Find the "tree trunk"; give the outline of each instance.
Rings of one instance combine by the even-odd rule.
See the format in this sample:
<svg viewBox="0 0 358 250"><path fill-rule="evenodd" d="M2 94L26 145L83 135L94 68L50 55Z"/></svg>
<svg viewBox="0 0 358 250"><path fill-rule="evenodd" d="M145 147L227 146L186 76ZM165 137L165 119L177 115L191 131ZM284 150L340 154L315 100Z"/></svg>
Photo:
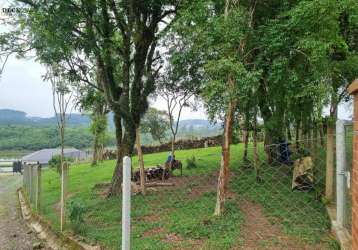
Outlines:
<svg viewBox="0 0 358 250"><path fill-rule="evenodd" d="M312 138L312 142L313 146L312 150L312 154L314 162L318 160L318 135L317 124L316 122L313 129Z"/></svg>
<svg viewBox="0 0 358 250"><path fill-rule="evenodd" d="M64 152L64 142L65 130L64 119L63 121L61 117L60 120L61 118L60 131L60 137L61 149L61 153L60 157L61 167L58 169L61 171L59 171L62 176L62 167L65 161Z"/></svg>
<svg viewBox="0 0 358 250"><path fill-rule="evenodd" d="M336 92L332 93L331 100L330 114L329 118L327 122L327 141L326 148L327 146L326 153L326 188L325 193L326 197L329 201L333 200L334 196L334 165L335 143L335 125L337 118L337 110L338 102L337 97Z"/></svg>
<svg viewBox="0 0 358 250"><path fill-rule="evenodd" d="M309 127L307 133L308 147L311 152L312 148L312 144L313 146L312 141L312 129L310 128Z"/></svg>
<svg viewBox="0 0 358 250"><path fill-rule="evenodd" d="M324 146L324 127L323 122L321 122L319 128L320 143L323 148Z"/></svg>
<svg viewBox="0 0 358 250"><path fill-rule="evenodd" d="M121 118L120 114L114 112L114 117L115 129L117 144L117 160L115 170L112 177L111 187L111 191L110 195L116 195L120 194L121 190L122 179L123 159L125 155L125 151L123 147L122 146L122 127Z"/></svg>
<svg viewBox="0 0 358 250"><path fill-rule="evenodd" d="M103 162L103 158L104 148L105 147L104 144L101 144L100 146L100 150L98 156L99 157L97 157L100 162Z"/></svg>
<svg viewBox="0 0 358 250"><path fill-rule="evenodd" d="M288 141L292 141L292 136L290 122L287 118L286 120L286 124L287 134L287 139Z"/></svg>
<svg viewBox="0 0 358 250"><path fill-rule="evenodd" d="M143 156L141 147L140 136L140 129L139 126L136 130L136 144L138 157L140 172L140 180L141 192L144 196L146 194L145 185L145 173Z"/></svg>
<svg viewBox="0 0 358 250"><path fill-rule="evenodd" d="M228 188L229 175L230 155L230 145L231 141L232 131L233 118L236 106L236 101L231 100L229 104L227 113L225 118L224 133L222 149L222 157L220 171L218 179L217 194L216 208L215 209L214 215L219 216L223 214L224 210L224 204L225 200L226 192Z"/></svg>
<svg viewBox="0 0 358 250"><path fill-rule="evenodd" d="M172 138L171 145L171 153L173 157L175 153L175 145L176 137L175 134Z"/></svg>
<svg viewBox="0 0 358 250"><path fill-rule="evenodd" d="M253 141L254 159L254 166L256 174L256 181L259 182L260 182L261 178L260 177L260 172L259 157L257 149L257 120L256 113L255 111L253 126Z"/></svg>
<svg viewBox="0 0 358 250"><path fill-rule="evenodd" d="M266 157L267 163L270 164L273 162L273 155L274 153L272 147L272 139L270 133L266 132L265 131L264 141L264 145Z"/></svg>
<svg viewBox="0 0 358 250"><path fill-rule="evenodd" d="M300 124L299 120L296 124L296 131L295 138L296 150L298 150L300 146L299 139L300 141Z"/></svg>
<svg viewBox="0 0 358 250"><path fill-rule="evenodd" d="M248 159L247 160L248 152L248 147L249 137L249 133L247 128L248 127L244 128L243 133L244 144L244 148L243 161L247 161Z"/></svg>
<svg viewBox="0 0 358 250"><path fill-rule="evenodd" d="M93 166L97 165L97 163L99 156L99 146L100 146L99 144L98 133L94 133L94 140L93 151L94 149L93 153L93 157L91 165Z"/></svg>
<svg viewBox="0 0 358 250"><path fill-rule="evenodd" d="M172 156L171 161L169 165L169 169L171 175L172 174L172 170L173 162L175 155L175 145L176 135L173 135L171 147L171 154ZM163 173L163 181L165 176L164 175L165 174L163 171Z"/></svg>
<svg viewBox="0 0 358 250"><path fill-rule="evenodd" d="M125 129L123 134L121 119L121 114L114 111L114 120L116 129L117 149L117 163L112 177L111 188L110 196L115 196L121 194L121 188L123 176L123 156L131 156L134 148L136 136L136 128L137 126L133 123L128 123L124 122L124 127Z"/></svg>

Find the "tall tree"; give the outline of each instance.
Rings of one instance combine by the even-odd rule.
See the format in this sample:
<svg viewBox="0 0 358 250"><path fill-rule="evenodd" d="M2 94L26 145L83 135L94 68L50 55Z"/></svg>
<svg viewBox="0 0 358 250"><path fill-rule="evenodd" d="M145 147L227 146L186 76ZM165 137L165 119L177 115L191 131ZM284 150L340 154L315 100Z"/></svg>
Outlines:
<svg viewBox="0 0 358 250"><path fill-rule="evenodd" d="M177 9L184 5L185 1L160 0L144 1L99 0L95 1L64 1L56 0L44 2L37 0L22 0L24 4L32 7L32 11L25 19L21 20L23 31L28 32L28 36L31 46L42 60L48 60L50 55L58 60L63 61L76 55L80 55L95 64L102 80L100 87L103 91L107 104L113 112L116 131L118 155L116 167L113 174L111 194L115 195L119 193L121 188L122 166L122 160L123 156L132 154L136 135L136 130L139 126L141 117L148 107L147 98L155 89L155 79L160 68L159 62L160 54L157 48L158 41L165 35L167 29L174 20Z"/></svg>
<svg viewBox="0 0 358 250"><path fill-rule="evenodd" d="M162 144L167 137L167 133L169 128L169 117L167 113L167 112L150 107L149 107L146 113L142 119L141 122L141 131L144 133L150 133L154 141L157 141Z"/></svg>
<svg viewBox="0 0 358 250"><path fill-rule="evenodd" d="M171 155L174 156L175 154L175 142L179 127L179 124L183 108L185 107L189 107L189 102L193 95L190 91L186 89L181 91L181 90L169 87L170 88L161 88L159 95L164 99L166 103L169 120L169 126L171 133L172 138L171 139Z"/></svg>
<svg viewBox="0 0 358 250"><path fill-rule="evenodd" d="M191 21L183 20L188 28L196 31L186 36L191 44L192 52L200 61L201 68L204 72L202 96L209 115L212 120L220 119L224 119L224 132L222 150L222 157L218 182L217 201L215 211L215 215L223 215L225 198L227 191L229 178L230 150L232 127L236 115L237 109L242 97L246 96L248 90L251 90L258 80L259 72L252 68L247 58L247 54L250 50L248 46L248 41L250 37L251 25L256 2L252 0L251 4L241 6L239 1L228 1L215 2L207 1L203 1L199 2L197 8L187 12L186 18ZM195 11L199 8L205 11Z"/></svg>
<svg viewBox="0 0 358 250"><path fill-rule="evenodd" d="M282 17L265 25L263 29L267 35L262 37L265 45L271 40L270 46L260 56L262 65L266 65L265 72L266 77L262 81L262 93L274 96L277 92L291 98L275 98L276 112L274 108L266 109L271 103L262 100L261 110L266 112L268 116L264 116L265 124L276 124L284 119L284 114L291 113L296 120L296 124L301 127L297 131L307 138L311 132L310 124L312 120L318 121L324 106L328 104L330 108L327 130L326 189L326 196L331 200L333 193L333 163L334 149L333 134L338 105L345 97L347 87L357 73L357 68L353 66L357 61L357 44L353 42L357 28L356 16L358 12L358 3L349 0L341 1L323 0L325 1L299 1ZM317 13L322 13L322 17L317 21ZM283 39L289 37L290 39Z"/></svg>
<svg viewBox="0 0 358 250"><path fill-rule="evenodd" d="M61 147L60 156L61 166L60 170L60 174L64 173L63 172L63 168L65 159L64 155L65 141L65 131L68 117L70 114L69 106L73 100L73 96L70 89L64 79L61 77L57 67L54 65L50 68L48 68L45 79L50 81L52 86L53 102L53 107L55 115L57 121L58 133L60 140L60 149Z"/></svg>
<svg viewBox="0 0 358 250"><path fill-rule="evenodd" d="M183 109L187 107L196 108L196 98L200 92L201 88L202 72L200 69L200 62L190 52L190 45L183 42L180 34L174 29L163 42L162 46L167 48L168 52L164 55L167 65L160 73L158 79L158 83L157 94L165 100L166 106L166 111L169 117L169 126L171 133L171 154L175 155L175 143L178 132L180 120Z"/></svg>
<svg viewBox="0 0 358 250"><path fill-rule="evenodd" d="M103 92L100 88L100 81L102 80L98 75L98 69L93 66L83 71L89 72L88 76L78 73L71 61L67 61L67 65L69 66L69 70L65 70L65 74L71 82L71 84L75 89L75 96L77 103L77 107L83 112L89 113L91 121L90 130L93 136L93 149L92 166L97 165L97 162L102 159L103 150L107 141L108 117L109 109L104 97ZM93 71L97 70L97 74Z"/></svg>
<svg viewBox="0 0 358 250"><path fill-rule="evenodd" d="M106 141L107 124L107 112L106 105L101 102L98 102L93 105L93 109L91 114L90 116L91 118L91 122L90 129L92 133L94 138L93 141L93 149L92 166L97 165L97 161L102 160L103 149L105 145Z"/></svg>

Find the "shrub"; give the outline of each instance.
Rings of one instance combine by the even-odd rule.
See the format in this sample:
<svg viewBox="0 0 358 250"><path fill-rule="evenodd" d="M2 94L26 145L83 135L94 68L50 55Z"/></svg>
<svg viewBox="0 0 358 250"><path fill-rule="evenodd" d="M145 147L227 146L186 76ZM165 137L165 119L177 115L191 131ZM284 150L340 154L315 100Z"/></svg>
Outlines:
<svg viewBox="0 0 358 250"><path fill-rule="evenodd" d="M56 155L52 157L48 163L50 168L54 168L59 173L61 173L61 157L60 155ZM64 157L64 161L71 162L73 162L73 158L68 157Z"/></svg>
<svg viewBox="0 0 358 250"><path fill-rule="evenodd" d="M75 233L82 233L82 235L85 231L85 228L83 224L84 220L84 215L86 210L84 204L83 206L83 202L79 200L70 200L67 205L68 213L69 218L71 223L71 226Z"/></svg>
<svg viewBox="0 0 358 250"><path fill-rule="evenodd" d="M196 168L197 166L196 160L195 156L190 157L192 158L187 158L186 161L186 165L188 169Z"/></svg>

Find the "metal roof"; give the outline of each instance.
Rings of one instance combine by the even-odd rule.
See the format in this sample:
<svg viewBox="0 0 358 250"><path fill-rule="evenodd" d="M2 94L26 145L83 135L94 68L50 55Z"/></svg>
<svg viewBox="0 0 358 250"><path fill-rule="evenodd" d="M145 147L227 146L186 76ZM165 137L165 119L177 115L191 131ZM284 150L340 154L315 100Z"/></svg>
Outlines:
<svg viewBox="0 0 358 250"><path fill-rule="evenodd" d="M41 164L48 164L49 161L53 156L60 155L62 149L58 148L53 148L55 149L44 149L37 151L25 156L21 159L23 163L24 162L32 163L34 162L38 162ZM64 152L65 157L69 157L83 159L86 157L86 153L77 149L73 148L66 148L65 147Z"/></svg>

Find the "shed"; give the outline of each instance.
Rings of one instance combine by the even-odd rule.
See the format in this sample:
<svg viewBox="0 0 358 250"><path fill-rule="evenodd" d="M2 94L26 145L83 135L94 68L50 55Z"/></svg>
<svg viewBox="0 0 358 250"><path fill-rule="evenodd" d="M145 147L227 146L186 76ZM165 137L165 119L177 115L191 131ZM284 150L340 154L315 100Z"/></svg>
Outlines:
<svg viewBox="0 0 358 250"><path fill-rule="evenodd" d="M25 156L21 159L23 163L36 163L38 162L43 165L47 165L50 160L51 160L53 156L60 155L62 149L58 148L53 148L55 149L43 149L32 153ZM74 148L65 148L64 151L64 156L81 160L85 159L87 154L84 152Z"/></svg>

